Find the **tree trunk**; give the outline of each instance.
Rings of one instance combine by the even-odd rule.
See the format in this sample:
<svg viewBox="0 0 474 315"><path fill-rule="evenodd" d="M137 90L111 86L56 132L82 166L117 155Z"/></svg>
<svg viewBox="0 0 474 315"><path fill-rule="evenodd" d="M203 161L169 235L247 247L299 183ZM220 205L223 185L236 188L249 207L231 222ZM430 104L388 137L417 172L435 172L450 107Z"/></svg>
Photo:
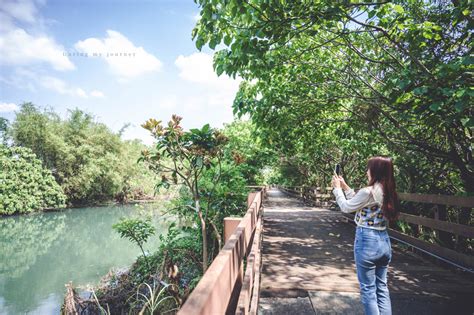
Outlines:
<svg viewBox="0 0 474 315"><path fill-rule="evenodd" d="M207 250L207 232L206 225L200 206L199 199L196 199L195 202L196 209L198 213L201 223L202 236L203 248L203 255L202 260L203 274L206 272L207 268L207 255L208 257Z"/></svg>
<svg viewBox="0 0 474 315"><path fill-rule="evenodd" d="M210 220L211 227L212 227L218 243L218 253L221 250L222 246L222 238L216 225Z"/></svg>

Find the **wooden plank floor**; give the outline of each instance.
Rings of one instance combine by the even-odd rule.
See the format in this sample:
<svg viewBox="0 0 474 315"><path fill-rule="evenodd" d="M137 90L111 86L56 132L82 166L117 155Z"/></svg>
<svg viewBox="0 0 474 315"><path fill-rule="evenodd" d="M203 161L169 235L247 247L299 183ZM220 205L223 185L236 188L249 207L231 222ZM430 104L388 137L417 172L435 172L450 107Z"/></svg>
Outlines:
<svg viewBox="0 0 474 315"><path fill-rule="evenodd" d="M355 228L337 211L306 206L298 199L291 197L276 189L270 189L264 210L264 230L263 234L261 296L259 307L259 314L324 314L328 313L347 314L363 314L359 298L359 288L353 255L353 247ZM391 295L393 314L474 314L474 283L472 275L443 268L397 245L392 241L393 256L388 273L389 290Z"/></svg>

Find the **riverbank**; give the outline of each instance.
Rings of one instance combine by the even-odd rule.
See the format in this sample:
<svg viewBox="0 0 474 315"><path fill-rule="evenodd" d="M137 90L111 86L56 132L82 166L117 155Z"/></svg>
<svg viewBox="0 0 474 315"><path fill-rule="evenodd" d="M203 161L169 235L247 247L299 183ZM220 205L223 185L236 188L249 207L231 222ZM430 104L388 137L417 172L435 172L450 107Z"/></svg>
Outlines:
<svg viewBox="0 0 474 315"><path fill-rule="evenodd" d="M202 254L202 243L196 238L201 228L197 226L183 226L171 223L167 232L160 236L160 245L145 256L141 255L127 268L110 270L96 286L86 288L68 283L62 309L64 314L89 313L99 313L101 309L107 314L140 314L145 310L151 314L165 312L172 315L186 299L202 276L201 262L200 258Z"/></svg>
<svg viewBox="0 0 474 315"><path fill-rule="evenodd" d="M167 202L172 199L171 195L165 195L158 198L150 199L131 200L126 202L119 202L111 200L109 201L83 204L79 205L70 205L66 207L56 208L46 208L41 210L25 213L0 214L0 219L5 218L19 216L26 216L44 213L67 211L65 210L84 208L89 208L91 207L98 208L116 206L121 206L147 204L151 204L161 202Z"/></svg>

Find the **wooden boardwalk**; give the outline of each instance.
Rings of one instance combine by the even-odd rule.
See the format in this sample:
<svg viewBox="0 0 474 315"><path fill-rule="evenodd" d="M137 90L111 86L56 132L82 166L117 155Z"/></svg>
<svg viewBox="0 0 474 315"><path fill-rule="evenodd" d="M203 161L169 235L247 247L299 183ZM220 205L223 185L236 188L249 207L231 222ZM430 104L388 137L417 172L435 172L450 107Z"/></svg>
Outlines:
<svg viewBox="0 0 474 315"><path fill-rule="evenodd" d="M340 212L306 206L300 200L290 197L275 188L268 191L268 199L265 204L262 258L262 273L259 314L364 314L359 299L359 289L353 255L353 246L355 229ZM445 269L415 254L392 241L393 256L388 273L389 290L391 295L393 314L474 314L474 278L471 274Z"/></svg>

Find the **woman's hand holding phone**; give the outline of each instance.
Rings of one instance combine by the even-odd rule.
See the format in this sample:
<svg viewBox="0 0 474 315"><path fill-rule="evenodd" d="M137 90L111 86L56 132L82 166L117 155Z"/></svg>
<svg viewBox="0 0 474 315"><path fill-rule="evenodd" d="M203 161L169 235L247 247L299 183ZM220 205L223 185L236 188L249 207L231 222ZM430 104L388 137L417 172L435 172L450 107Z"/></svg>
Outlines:
<svg viewBox="0 0 474 315"><path fill-rule="evenodd" d="M332 182L332 187L335 188L341 188L341 181L337 175L333 175Z"/></svg>
<svg viewBox="0 0 474 315"><path fill-rule="evenodd" d="M351 189L350 188L347 184L342 176L338 176L339 182L340 180L341 188L345 190Z"/></svg>
<svg viewBox="0 0 474 315"><path fill-rule="evenodd" d="M341 188L345 190L351 189L350 188L347 184L342 176L340 176L341 169L340 164L336 164L334 171L334 175L332 181L332 186L335 188Z"/></svg>

